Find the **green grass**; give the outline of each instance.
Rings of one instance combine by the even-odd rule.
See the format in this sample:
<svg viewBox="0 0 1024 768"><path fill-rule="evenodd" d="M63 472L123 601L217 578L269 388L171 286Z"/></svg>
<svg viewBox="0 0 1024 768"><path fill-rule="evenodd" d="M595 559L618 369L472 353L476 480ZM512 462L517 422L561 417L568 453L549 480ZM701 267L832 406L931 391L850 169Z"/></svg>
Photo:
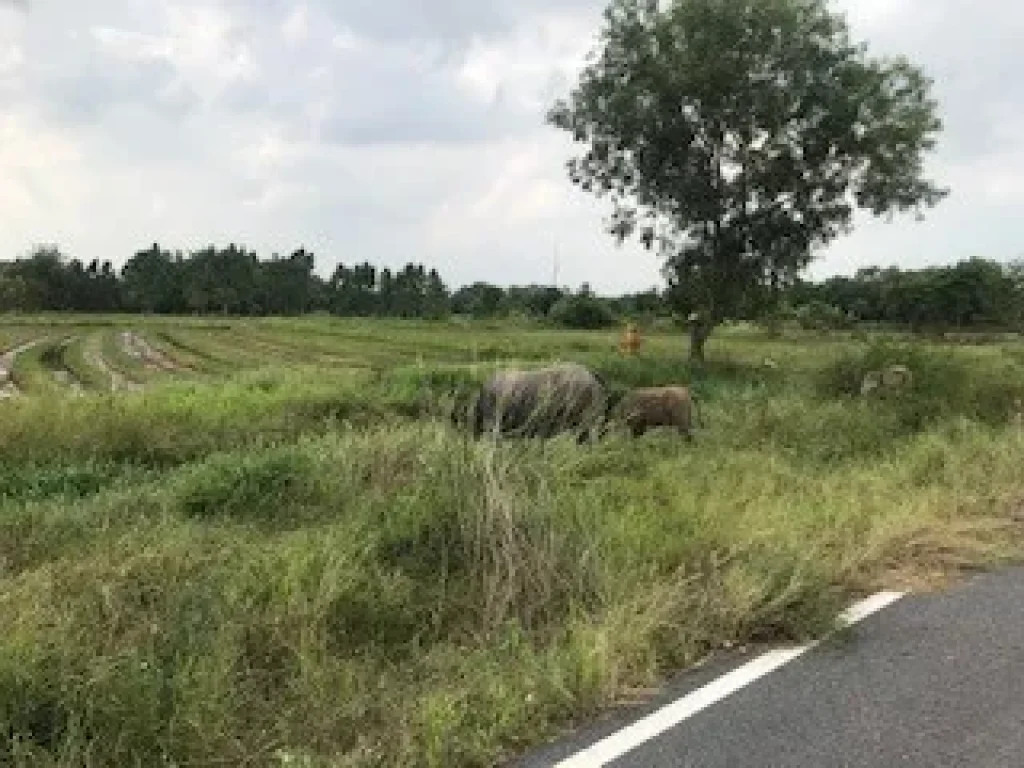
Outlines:
<svg viewBox="0 0 1024 768"><path fill-rule="evenodd" d="M89 333L81 347L81 365L90 372L86 376L92 376L96 383L93 388L103 391L122 391L138 389L145 378L145 367L141 362L130 357L119 340L119 334L106 329Z"/></svg>
<svg viewBox="0 0 1024 768"><path fill-rule="evenodd" d="M155 347L150 334L141 333L136 329L129 326L113 331L103 332L100 353L109 365L123 376L128 384L129 389L134 385L158 382L172 378L182 378L190 376L190 369L168 357L164 360L147 359L140 350L131 355L127 348L123 334L134 334L144 344ZM154 349L153 353L158 354L159 350Z"/></svg>
<svg viewBox="0 0 1024 768"><path fill-rule="evenodd" d="M99 352L111 367L118 371L129 380L138 383L150 380L160 374L152 369L147 369L143 361L128 354L123 345L120 338L120 332L110 331L104 331L101 335ZM126 328L124 332L129 332Z"/></svg>
<svg viewBox="0 0 1024 768"><path fill-rule="evenodd" d="M33 339L43 334L36 329L31 327L5 327L0 323L0 355L20 345Z"/></svg>
<svg viewBox="0 0 1024 768"><path fill-rule="evenodd" d="M957 571L1018 558L1020 536L1009 512L1024 500L1024 437L1009 413L1024 392L1024 359L1015 340L969 348L805 335L769 340L745 330L726 331L711 341L707 366L688 367L677 335L649 336L641 357L625 361L614 353L615 333L584 334L485 326L316 319L240 321L203 329L198 319L108 318L77 326L68 318L54 334L116 334L120 321L152 340L163 334L183 341L193 362L233 359L234 372L207 363L196 381L151 375L144 391L82 398L23 397L0 409L0 733L0 763L27 766L136 765L491 766L725 646L818 637L850 598L879 587L924 588ZM496 361L578 359L594 367L615 388L686 381L699 395L705 427L693 444L659 433L579 447L572 441L476 443L455 432L443 416L452 396L482 380ZM888 361L905 361L915 372L915 388L901 397L869 402L851 393L861 372Z"/></svg>
<svg viewBox="0 0 1024 768"><path fill-rule="evenodd" d="M94 332L87 335L78 335L62 348L59 362L87 392L110 392L112 388L110 375L89 358L88 350L90 346L95 349L98 343Z"/></svg>
<svg viewBox="0 0 1024 768"><path fill-rule="evenodd" d="M68 388L57 381L53 374L54 368L60 357L60 346L63 339L59 336L48 336L32 347L20 353L15 360L11 373L14 383L23 393L54 397L64 394Z"/></svg>
<svg viewBox="0 0 1024 768"><path fill-rule="evenodd" d="M146 336L147 342L159 353L178 365L204 373L223 374L239 368L236 362L219 356L216 352L203 345L199 345L182 330L172 329L159 329Z"/></svg>

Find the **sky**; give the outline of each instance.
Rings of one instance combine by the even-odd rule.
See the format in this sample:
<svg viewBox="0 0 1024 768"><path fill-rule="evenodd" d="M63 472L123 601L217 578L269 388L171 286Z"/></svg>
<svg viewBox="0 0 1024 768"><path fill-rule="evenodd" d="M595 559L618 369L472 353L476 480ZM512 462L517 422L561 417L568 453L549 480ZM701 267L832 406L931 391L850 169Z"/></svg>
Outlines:
<svg viewBox="0 0 1024 768"><path fill-rule="evenodd" d="M303 246L316 253L319 271L327 275L340 260L398 267L411 260L438 268L451 287L479 280L502 284L551 283L556 263L558 284L576 288L585 281L602 294L661 286L659 257L633 244L618 246L603 228L607 205L570 185L564 169L573 145L542 117L554 99L567 93L599 30L603 0L0 0L0 260L26 255L35 244L52 243L81 260L108 259L117 265L154 242L176 250L237 241L265 256ZM808 274L812 278L851 273L862 266L949 264L976 255L1005 261L1024 257L1018 187L1024 176L1024 84L1019 75L1024 4L995 0L839 0L857 38L867 41L873 53L905 53L933 78L945 126L938 149L927 161L927 175L953 192L919 224L909 215L888 222L859 215L854 232L820 252Z"/></svg>

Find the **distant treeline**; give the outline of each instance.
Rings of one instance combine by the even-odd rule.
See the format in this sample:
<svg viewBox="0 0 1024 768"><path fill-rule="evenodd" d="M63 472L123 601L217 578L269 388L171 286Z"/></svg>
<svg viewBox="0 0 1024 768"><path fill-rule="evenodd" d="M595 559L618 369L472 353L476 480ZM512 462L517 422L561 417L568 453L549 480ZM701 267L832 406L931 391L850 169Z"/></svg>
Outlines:
<svg viewBox="0 0 1024 768"><path fill-rule="evenodd" d="M56 247L38 247L26 258L0 263L0 311L55 311L264 316L327 312L341 316L439 318L452 314L486 318L515 315L548 320L559 325L581 328L609 327L628 317L639 321L686 316L687 308L672 305L672 295L654 290L612 298L597 297L586 284L576 292L552 286L501 286L480 282L451 291L437 271L412 262L397 271L364 263L338 266L328 280L315 273L315 256L305 249L264 260L248 249L233 244L223 248L209 247L186 254L155 245L132 256L118 273L109 261L85 263L65 257ZM774 309L744 319L772 325L796 324L806 328L841 328L866 323L913 328L1024 327L1024 266L974 259L952 266L910 271L872 268L860 270L854 277L834 277L818 284L800 280L779 294Z"/></svg>
<svg viewBox="0 0 1024 768"><path fill-rule="evenodd" d="M0 264L0 311L55 311L262 316L327 312L341 316L364 316L440 318L454 313L484 318L517 314L579 327L600 327L614 324L622 314L659 311L663 306L657 291L611 300L595 297L586 285L577 293L549 286L522 286L502 287L478 282L452 292L437 271L412 262L397 271L364 263L338 266L328 280L315 273L315 256L305 249L264 260L248 249L233 244L223 248L209 247L186 254L154 246L131 257L118 273L109 261L84 263L67 257L52 246L36 248L28 257Z"/></svg>
<svg viewBox="0 0 1024 768"><path fill-rule="evenodd" d="M799 282L788 291L779 314L793 317L806 326L848 326L865 323L904 327L914 330L986 327L995 328L1024 329L1024 263L1004 264L975 257L952 266L910 270L871 268L860 269L853 277L832 277L820 283Z"/></svg>

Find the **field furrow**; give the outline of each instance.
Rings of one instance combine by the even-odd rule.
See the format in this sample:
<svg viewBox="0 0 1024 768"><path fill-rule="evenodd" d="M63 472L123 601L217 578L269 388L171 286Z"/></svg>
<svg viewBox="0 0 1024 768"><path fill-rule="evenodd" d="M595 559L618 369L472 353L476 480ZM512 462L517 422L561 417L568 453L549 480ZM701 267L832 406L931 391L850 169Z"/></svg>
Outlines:
<svg viewBox="0 0 1024 768"><path fill-rule="evenodd" d="M14 371L18 357L32 349L36 345L42 343L43 339L33 337L32 333L24 333L20 334L8 334L5 343L12 346L5 346L4 350L0 355L0 399L16 396L21 391L16 381Z"/></svg>
<svg viewBox="0 0 1024 768"><path fill-rule="evenodd" d="M86 382L79 378L79 375L68 362L68 358L72 355L68 352L80 344L80 337L76 336L63 338L57 345L45 347L40 359L42 363L56 382L64 388L65 392L75 396L83 394L87 386Z"/></svg>
<svg viewBox="0 0 1024 768"><path fill-rule="evenodd" d="M153 346L146 336L134 330L118 330L104 335L101 342L99 353L112 372L112 379L117 382L116 386L120 389L132 390L142 385L174 377L188 371L183 364L176 362Z"/></svg>
<svg viewBox="0 0 1024 768"><path fill-rule="evenodd" d="M82 390L90 392L109 393L114 389L111 371L99 352L101 332L89 331L72 339L63 345L60 363Z"/></svg>
<svg viewBox="0 0 1024 768"><path fill-rule="evenodd" d="M55 376L54 361L59 361L64 337L48 336L38 340L27 348L22 350L15 356L11 370L11 376L18 390L25 395L40 396L61 396L67 393L67 386Z"/></svg>
<svg viewBox="0 0 1024 768"><path fill-rule="evenodd" d="M229 358L220 357L195 341L186 330L155 329L145 337L148 348L165 360L180 368L202 374L225 374L238 369L237 364Z"/></svg>

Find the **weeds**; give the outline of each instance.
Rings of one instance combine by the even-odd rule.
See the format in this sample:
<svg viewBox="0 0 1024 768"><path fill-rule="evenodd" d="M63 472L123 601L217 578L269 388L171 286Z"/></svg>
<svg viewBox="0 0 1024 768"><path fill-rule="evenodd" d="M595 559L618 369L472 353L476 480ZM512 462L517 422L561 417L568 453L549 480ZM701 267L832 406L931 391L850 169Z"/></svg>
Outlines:
<svg viewBox="0 0 1024 768"><path fill-rule="evenodd" d="M421 330L328 321L259 324L276 339L313 334L304 351L348 357L373 346L365 367L291 366L242 371L222 380L155 383L146 392L71 400L28 397L0 404L0 626L0 762L20 766L243 764L273 766L490 766L683 666L733 644L802 640L822 634L851 594L881 586L930 584L958 569L995 563L1020 554L1020 535L1009 514L1024 495L1019 475L1024 438L998 414L1021 382L1018 361L993 346L950 351L819 340L802 345L725 338L715 363L695 370L653 351L627 361L602 350L600 335L542 334L506 341L498 328L489 343L496 356L535 362L568 357L573 345L612 387L688 382L699 394L708 425L692 445L658 431L637 441L617 436L583 447L566 437L545 441L472 441L443 419L446 403L472 391L496 363L473 363L458 329L434 330L422 364L378 340L401 332L397 348L416 348ZM908 401L868 402L856 395L862 371L891 360L913 368L916 388Z"/></svg>
<svg viewBox="0 0 1024 768"><path fill-rule="evenodd" d="M965 417L991 424L1005 424L1024 394L1024 368L1010 356L993 356L990 349L982 349L980 353L956 348L940 348L876 340L857 351L843 356L822 370L818 377L818 390L825 396L857 397L866 372L894 364L906 365L912 373L913 381L907 391L884 399L880 404L873 398L872 407L879 407L898 422L904 432L911 433L951 418Z"/></svg>

